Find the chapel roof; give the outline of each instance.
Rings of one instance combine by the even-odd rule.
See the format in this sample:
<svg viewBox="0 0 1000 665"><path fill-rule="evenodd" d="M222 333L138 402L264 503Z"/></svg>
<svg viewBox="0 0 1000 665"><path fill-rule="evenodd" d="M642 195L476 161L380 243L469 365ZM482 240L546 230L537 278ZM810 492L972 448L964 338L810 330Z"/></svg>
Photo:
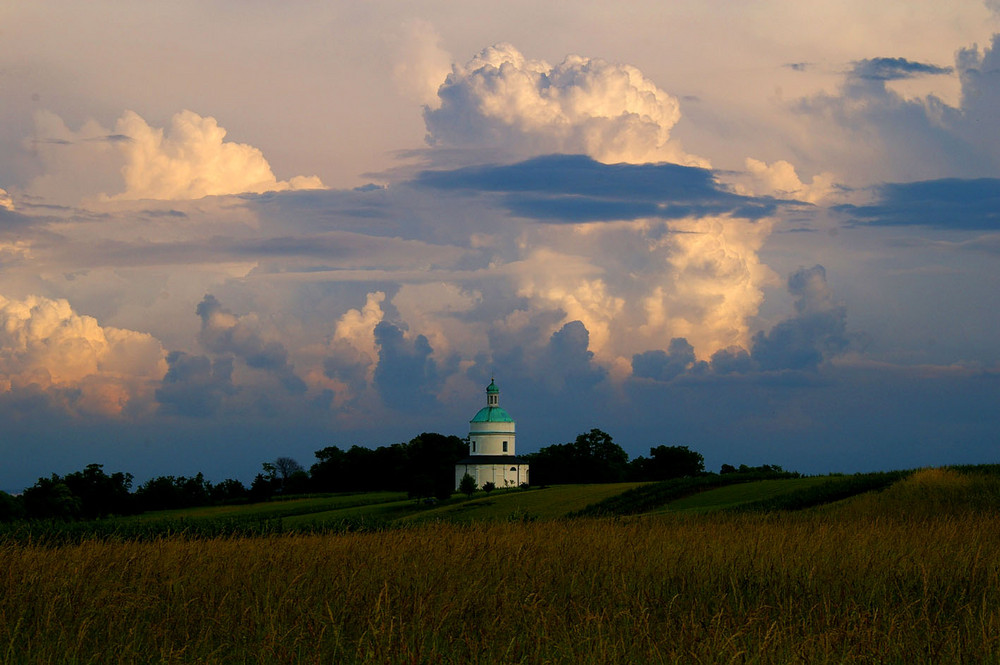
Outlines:
<svg viewBox="0 0 1000 665"><path fill-rule="evenodd" d="M479 411L469 423L499 422L514 422L512 418L504 408L497 406L486 406L479 410Z"/></svg>

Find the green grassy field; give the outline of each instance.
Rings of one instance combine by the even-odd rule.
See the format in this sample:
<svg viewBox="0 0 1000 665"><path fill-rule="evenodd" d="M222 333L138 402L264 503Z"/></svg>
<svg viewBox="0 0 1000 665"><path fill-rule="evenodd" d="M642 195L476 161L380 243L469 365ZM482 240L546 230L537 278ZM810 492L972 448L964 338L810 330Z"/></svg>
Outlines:
<svg viewBox="0 0 1000 665"><path fill-rule="evenodd" d="M806 477L802 478L767 480L730 485L700 492L671 502L652 513L671 512L707 512L732 508L758 501L765 500L828 482L826 477Z"/></svg>
<svg viewBox="0 0 1000 665"><path fill-rule="evenodd" d="M319 497L294 498L289 500L250 504L237 504L151 512L124 519L142 522L183 519L196 520L214 520L247 517L282 518L319 513L326 511L344 510L405 500L406 492L371 492L338 494Z"/></svg>
<svg viewBox="0 0 1000 665"><path fill-rule="evenodd" d="M614 483L610 484L554 486L529 490L498 490L486 496L480 496L457 505L444 505L429 511L407 517L407 521L416 522L427 520L443 520L459 522L470 522L486 520L516 520L553 519L564 517L591 504L635 487L641 483Z"/></svg>
<svg viewBox="0 0 1000 665"><path fill-rule="evenodd" d="M342 496L309 498L280 520L343 519L346 511L380 511L392 517L393 527L363 532L273 533L264 537L171 535L138 539L85 538L63 545L0 535L0 663L871 663L1000 662L1000 475L987 471L929 469L901 476L889 486L797 511L740 512L740 507L817 490L817 479L766 480L698 491L645 514L597 518L562 517L629 487L583 486L500 493L431 506L393 496ZM241 519L266 511L289 509L296 501L242 507ZM233 518L204 510L186 520ZM837 488L862 486L847 479L831 478Z"/></svg>
<svg viewBox="0 0 1000 665"><path fill-rule="evenodd" d="M200 537L269 535L287 532L333 532L393 528L427 522L531 521L590 515L614 515L701 512L748 507L765 510L820 504L870 488L865 476L758 479L734 473L729 476L709 476L656 483L627 483L559 486L479 492L470 498L457 494L442 502L411 499L401 492L373 492L285 498L263 503L219 506L151 512L135 516L110 518L89 522L24 522L0 526L0 537L55 544L100 537L121 540L147 539L168 536Z"/></svg>

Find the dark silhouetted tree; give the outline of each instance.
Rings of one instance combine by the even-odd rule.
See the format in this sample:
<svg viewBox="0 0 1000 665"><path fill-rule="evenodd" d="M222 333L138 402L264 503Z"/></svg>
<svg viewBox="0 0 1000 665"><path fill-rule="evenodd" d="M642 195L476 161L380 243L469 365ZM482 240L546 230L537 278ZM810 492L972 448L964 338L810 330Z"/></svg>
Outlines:
<svg viewBox="0 0 1000 665"><path fill-rule="evenodd" d="M226 479L212 487L211 492L211 498L213 503L234 503L246 501L248 495L248 491L241 481L234 479Z"/></svg>
<svg viewBox="0 0 1000 665"><path fill-rule="evenodd" d="M456 436L448 436L437 433L424 432L412 439L406 446L407 467L410 471L407 475L407 491L411 490L415 481L429 484L427 496L449 496L454 488L455 468L456 462L469 455L468 444L464 440Z"/></svg>
<svg viewBox="0 0 1000 665"><path fill-rule="evenodd" d="M214 489L211 483L204 478L203 474L199 472L193 477L177 476L160 476L149 480L144 483L136 490L135 499L140 509L144 511L185 508L208 505L214 502Z"/></svg>
<svg viewBox="0 0 1000 665"><path fill-rule="evenodd" d="M248 498L250 502L260 502L269 500L273 494L273 488L271 482L261 473L257 473L253 480L248 491Z"/></svg>
<svg viewBox="0 0 1000 665"><path fill-rule="evenodd" d="M288 480L294 473L300 472L305 470L302 465L291 457L282 456L275 459L273 464L276 474L283 482Z"/></svg>
<svg viewBox="0 0 1000 665"><path fill-rule="evenodd" d="M317 462L310 467L310 476L313 491L324 492L344 491L345 481L345 467L346 453L336 446L330 446L314 452Z"/></svg>
<svg viewBox="0 0 1000 665"><path fill-rule="evenodd" d="M51 478L40 478L32 487L26 488L22 494L22 499L25 511L27 517L33 519L57 519L70 520L78 518L81 513L81 502L57 474L52 474Z"/></svg>
<svg viewBox="0 0 1000 665"><path fill-rule="evenodd" d="M651 448L649 458L640 457L630 462L630 477L636 480L656 481L682 477L695 476L704 472L704 458L700 453L691 450L686 446L668 446L662 445Z"/></svg>
<svg viewBox="0 0 1000 665"><path fill-rule="evenodd" d="M133 477L130 473L115 472L109 476L103 470L103 464L89 464L81 471L68 474L61 480L80 501L80 516L87 519L92 519L113 514L129 514L134 512L133 498L130 493Z"/></svg>
<svg viewBox="0 0 1000 665"><path fill-rule="evenodd" d="M586 433L578 435L573 443L549 445L536 452L525 456L531 465L532 483L537 484L596 483L619 482L625 480L628 467L628 455L607 433L595 428Z"/></svg>
<svg viewBox="0 0 1000 665"><path fill-rule="evenodd" d="M404 444L399 443L373 449L355 445L345 452L335 445L316 451L317 462L311 466L312 487L315 491L336 492L381 490L406 491L412 496L435 496L446 499L453 492L455 467L458 460L468 455L468 446L462 438L434 433L423 433Z"/></svg>
<svg viewBox="0 0 1000 665"><path fill-rule="evenodd" d="M301 494L308 493L311 487L309 475L303 468L292 473L283 481L282 494L287 495Z"/></svg>
<svg viewBox="0 0 1000 665"><path fill-rule="evenodd" d="M10 522L24 517L24 509L20 499L0 490L0 522Z"/></svg>

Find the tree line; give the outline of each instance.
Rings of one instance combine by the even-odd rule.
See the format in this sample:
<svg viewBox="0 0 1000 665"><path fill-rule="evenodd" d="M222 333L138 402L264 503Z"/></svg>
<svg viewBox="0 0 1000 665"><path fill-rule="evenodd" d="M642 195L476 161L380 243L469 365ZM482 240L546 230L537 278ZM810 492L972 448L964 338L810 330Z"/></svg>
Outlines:
<svg viewBox="0 0 1000 665"><path fill-rule="evenodd" d="M455 463L470 454L467 439L435 433L423 433L407 442L372 448L356 445L343 449L333 445L315 451L316 461L307 469L290 457L280 457L264 464L249 486L234 478L212 484L200 472L193 476L157 476L133 488L134 477L129 472L106 473L101 464L89 464L82 471L40 478L17 497L0 491L0 522L23 518L77 520L201 506L265 501L277 497L317 493L376 491L402 491L415 498L434 497L445 500L455 492ZM521 456L528 462L533 486L576 483L606 483L628 481L657 481L704 474L704 457L686 446L651 446L649 455L631 459L609 434L594 428L569 443L546 446L536 452ZM737 467L725 464L720 473L782 471L781 466Z"/></svg>

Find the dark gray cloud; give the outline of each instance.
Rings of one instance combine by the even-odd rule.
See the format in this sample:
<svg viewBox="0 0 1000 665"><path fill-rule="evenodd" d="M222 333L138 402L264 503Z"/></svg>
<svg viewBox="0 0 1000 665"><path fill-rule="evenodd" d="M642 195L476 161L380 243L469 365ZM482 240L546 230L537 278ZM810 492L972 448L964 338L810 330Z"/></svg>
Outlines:
<svg viewBox="0 0 1000 665"><path fill-rule="evenodd" d="M710 360L710 366L713 372L720 375L735 374L745 374L756 370L757 366L747 350L738 346L732 346L727 348L716 351L712 356Z"/></svg>
<svg viewBox="0 0 1000 665"><path fill-rule="evenodd" d="M712 170L673 164L604 164L582 155L547 155L515 164L467 167L448 171L424 171L414 179L417 186L446 190L468 190L501 194L501 204L517 215L545 221L583 222L658 217L666 219L727 214L756 219L773 214L782 201L765 197L757 198L737 195L723 189Z"/></svg>
<svg viewBox="0 0 1000 665"><path fill-rule="evenodd" d="M567 322L549 335L547 331L557 324L562 315L556 312L536 312L517 331L494 329L490 331L491 355L481 355L475 359L475 364L466 370L466 375L476 383L488 383L493 376L498 382L521 386L522 394L517 398L520 403L552 404L591 403L603 400L609 385L607 369L594 362L594 353L589 350L589 332L584 324L578 320Z"/></svg>
<svg viewBox="0 0 1000 665"><path fill-rule="evenodd" d="M856 78L879 81L885 81L905 79L923 75L936 75L949 74L955 71L950 67L942 67L930 64L917 62L898 57L876 57L855 62L851 75Z"/></svg>
<svg viewBox="0 0 1000 665"><path fill-rule="evenodd" d="M547 351L547 371L554 376L559 376L564 383L565 388L575 391L585 391L606 378L607 371L593 363L593 353L589 349L589 332L584 324L579 320L568 322L551 336Z"/></svg>
<svg viewBox="0 0 1000 665"><path fill-rule="evenodd" d="M814 370L825 360L845 350L849 345L846 330L846 306L834 301L827 285L825 269L819 265L809 268L803 268L790 275L788 282L789 292L797 297L795 316L779 323L766 333L762 331L753 336L751 358L763 370Z"/></svg>
<svg viewBox="0 0 1000 665"><path fill-rule="evenodd" d="M214 415L221 406L224 396L234 394L237 390L232 382L233 360L229 357L212 360L206 356L188 354L178 351L169 353L167 359L169 368L160 386L156 391L156 398L163 413L200 418L204 418Z"/></svg>
<svg viewBox="0 0 1000 665"><path fill-rule="evenodd" d="M858 223L880 226L918 226L970 230L994 230L1000 228L1000 179L991 178L969 179L948 178L907 183L893 183L882 185L876 189L877 201L869 205L843 205L835 207L836 211Z"/></svg>
<svg viewBox="0 0 1000 665"><path fill-rule="evenodd" d="M374 372L374 384L386 405L399 410L410 410L430 407L437 401L433 393L438 386L438 374L436 365L432 357L433 350L425 335L418 335L412 340L405 339L403 329L386 321L381 321L375 326L374 335L379 354L378 363Z"/></svg>
<svg viewBox="0 0 1000 665"><path fill-rule="evenodd" d="M203 322L198 339L205 348L213 353L223 355L231 355L241 358L250 367L268 372L277 377L288 391L294 394L300 394L306 392L306 385L294 372L294 368L288 361L288 354L283 345L275 341L266 341L243 319L237 317L228 310L211 294L207 294L197 307L196 312Z"/></svg>
<svg viewBox="0 0 1000 665"><path fill-rule="evenodd" d="M638 377L654 379L658 381L667 382L696 368L704 369L704 363L697 363L693 346L684 338L675 338L670 341L667 351L657 349L634 355L632 359L633 374Z"/></svg>

